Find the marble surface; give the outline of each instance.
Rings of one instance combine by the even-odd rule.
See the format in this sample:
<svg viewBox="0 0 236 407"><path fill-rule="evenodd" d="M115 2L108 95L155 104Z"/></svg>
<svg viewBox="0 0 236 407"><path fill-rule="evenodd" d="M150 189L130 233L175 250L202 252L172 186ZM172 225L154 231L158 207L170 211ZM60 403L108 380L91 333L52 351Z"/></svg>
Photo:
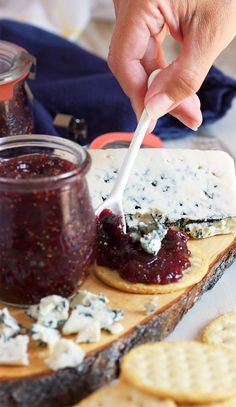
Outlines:
<svg viewBox="0 0 236 407"><path fill-rule="evenodd" d="M203 327L210 321L226 311L236 310L236 262L226 271L224 275L214 288L203 295L202 297L194 306L183 318L174 331L166 340L175 340L198 339ZM210 141L212 137L217 139L215 143L222 143L223 147L234 157L236 157L236 98L230 109L224 118L211 125L200 130L195 139L198 144L200 137L203 141L208 136ZM99 55L106 57L112 30L112 24L103 22L91 22L84 33L79 42L83 46ZM221 69L227 74L236 78L236 38L222 53L216 61L215 65ZM177 47L169 38L165 45L165 49L169 60L175 58ZM176 142L170 142L168 146L175 147L189 147L190 140L180 140Z"/></svg>

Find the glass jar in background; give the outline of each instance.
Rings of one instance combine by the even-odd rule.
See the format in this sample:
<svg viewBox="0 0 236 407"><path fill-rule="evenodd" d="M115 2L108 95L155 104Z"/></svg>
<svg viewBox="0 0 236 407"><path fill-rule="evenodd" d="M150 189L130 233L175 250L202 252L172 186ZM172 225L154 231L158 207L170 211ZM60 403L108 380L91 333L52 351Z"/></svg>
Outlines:
<svg viewBox="0 0 236 407"><path fill-rule="evenodd" d="M27 94L25 86L25 81L30 75L31 66L35 65L35 58L29 54L26 50L14 44L0 40L0 137L13 136L11 135L31 134L33 131L33 119L31 107L31 103Z"/></svg>
<svg viewBox="0 0 236 407"><path fill-rule="evenodd" d="M90 156L82 147L68 140L49 136L14 136L0 139L0 301L16 305L26 305L36 303L43 297L54 294L70 297L76 290L78 284L82 284L94 262L95 252L96 222L89 195L86 178L86 174L90 166Z"/></svg>

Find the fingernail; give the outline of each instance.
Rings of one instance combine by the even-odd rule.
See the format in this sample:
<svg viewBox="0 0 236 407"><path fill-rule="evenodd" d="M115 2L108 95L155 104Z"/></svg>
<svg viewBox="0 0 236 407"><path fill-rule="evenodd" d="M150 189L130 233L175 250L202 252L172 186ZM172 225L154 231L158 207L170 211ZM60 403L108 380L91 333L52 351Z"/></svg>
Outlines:
<svg viewBox="0 0 236 407"><path fill-rule="evenodd" d="M156 120L161 117L167 113L174 107L175 103L166 93L160 93L155 95L147 102L146 107L147 112L150 117L154 120Z"/></svg>
<svg viewBox="0 0 236 407"><path fill-rule="evenodd" d="M188 120L186 120L186 116L185 116L181 114L174 114L172 115L176 118L186 126L190 128L191 130L196 131L197 131L201 123L192 120L191 122Z"/></svg>

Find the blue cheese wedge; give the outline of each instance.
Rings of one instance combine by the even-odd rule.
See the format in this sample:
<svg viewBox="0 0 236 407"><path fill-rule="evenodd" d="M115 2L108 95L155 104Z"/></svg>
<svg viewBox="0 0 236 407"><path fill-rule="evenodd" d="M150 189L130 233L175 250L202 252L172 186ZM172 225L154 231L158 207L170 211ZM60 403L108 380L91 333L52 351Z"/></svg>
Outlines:
<svg viewBox="0 0 236 407"><path fill-rule="evenodd" d="M40 324L46 326L44 327L56 328L64 323L67 319L69 315L69 301L65 298L58 295L52 295L42 298L39 304L30 306L27 311L27 315L31 317L36 320Z"/></svg>
<svg viewBox="0 0 236 407"><path fill-rule="evenodd" d="M60 338L60 334L58 330L53 328L47 327L38 323L35 324L34 323L30 329L30 331L32 335L32 339L38 342L40 344L38 345L53 347Z"/></svg>
<svg viewBox="0 0 236 407"><path fill-rule="evenodd" d="M28 349L29 337L26 335L17 335L17 336L6 341L2 340L0 340L0 365L27 365L29 364L28 355Z"/></svg>
<svg viewBox="0 0 236 407"><path fill-rule="evenodd" d="M143 248L147 251L154 253L158 248L158 232L156 236L148 235L158 229L157 225L161 224L167 227L177 226L194 238L203 238L219 234L236 233L236 191L235 172L233 159L223 151L214 151L159 149L141 149L129 179L124 196L123 205L130 233L142 242ZM93 205L95 209L107 198L117 177L117 173L125 157L126 149L90 150L92 165L87 178ZM147 234L142 232L143 223L149 230ZM152 238L157 239L156 243L152 243Z"/></svg>
<svg viewBox="0 0 236 407"><path fill-rule="evenodd" d="M65 339L60 339L55 345L52 350L48 358L45 359L45 362L48 367L54 371L70 367L76 367L83 361L85 354L81 347L71 340Z"/></svg>
<svg viewBox="0 0 236 407"><path fill-rule="evenodd" d="M121 324L116 325L119 320L123 318L123 312L120 310L114 310L107 305L109 301L108 298L101 294L97 295L81 289L73 299L71 303L72 311L70 316L63 326L62 331L64 335L69 335L74 333L78 333L76 340L76 342L96 342L100 340L101 332L102 329L114 334L121 332L122 328Z"/></svg>
<svg viewBox="0 0 236 407"><path fill-rule="evenodd" d="M17 321L13 318L6 307L0 310L0 340L4 340L6 341L20 332L21 328Z"/></svg>

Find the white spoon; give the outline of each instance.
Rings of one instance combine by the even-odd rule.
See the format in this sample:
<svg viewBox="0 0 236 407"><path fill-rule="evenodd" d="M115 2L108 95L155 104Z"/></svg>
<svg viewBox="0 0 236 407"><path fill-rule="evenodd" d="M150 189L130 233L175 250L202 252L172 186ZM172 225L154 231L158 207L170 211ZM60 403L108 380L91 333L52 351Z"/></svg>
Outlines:
<svg viewBox="0 0 236 407"><path fill-rule="evenodd" d="M123 226L124 233L126 233L126 223L122 203L124 191L128 181L129 176L136 158L144 137L152 120L144 108L131 142L130 145L118 174L117 178L110 194L104 202L97 208L95 212L96 216L99 216L104 209L108 209L114 214L121 218ZM153 71L148 80L148 88L154 79L157 75L159 73L160 69Z"/></svg>

